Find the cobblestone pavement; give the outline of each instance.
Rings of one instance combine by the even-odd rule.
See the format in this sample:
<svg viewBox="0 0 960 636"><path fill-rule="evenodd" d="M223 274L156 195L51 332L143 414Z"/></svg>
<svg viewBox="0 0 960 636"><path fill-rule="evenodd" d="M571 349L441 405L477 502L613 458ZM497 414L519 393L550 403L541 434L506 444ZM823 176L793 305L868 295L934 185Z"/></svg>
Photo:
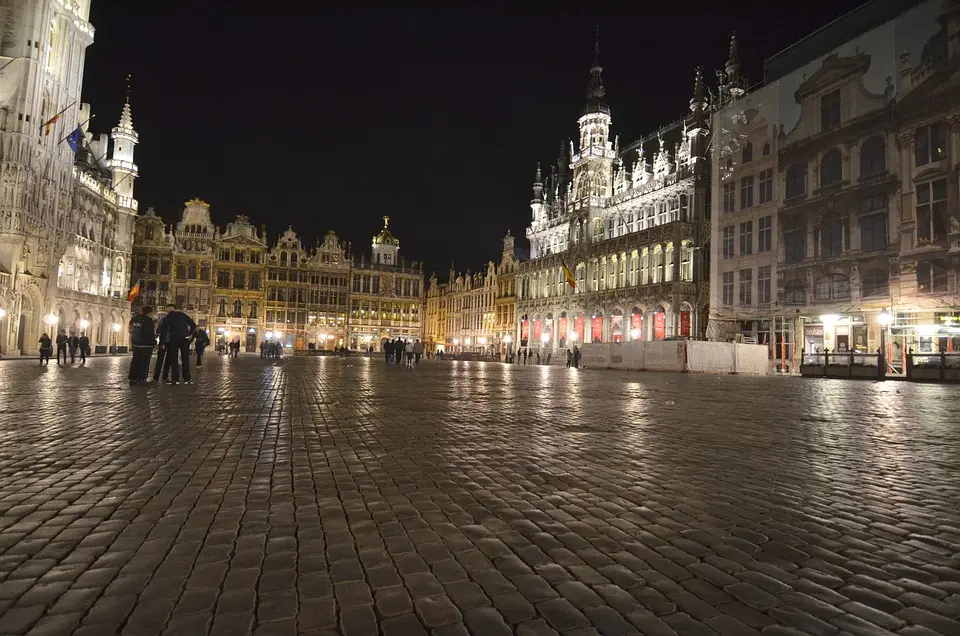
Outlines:
<svg viewBox="0 0 960 636"><path fill-rule="evenodd" d="M894 383L626 373L478 363L426 363L414 372L385 366L380 359L220 359L211 355L192 386L125 387L126 359L96 358L88 368L42 368L26 361L0 363L0 632L42 634L354 634L413 635L586 634L707 635L960 635L960 394L955 387Z"/></svg>

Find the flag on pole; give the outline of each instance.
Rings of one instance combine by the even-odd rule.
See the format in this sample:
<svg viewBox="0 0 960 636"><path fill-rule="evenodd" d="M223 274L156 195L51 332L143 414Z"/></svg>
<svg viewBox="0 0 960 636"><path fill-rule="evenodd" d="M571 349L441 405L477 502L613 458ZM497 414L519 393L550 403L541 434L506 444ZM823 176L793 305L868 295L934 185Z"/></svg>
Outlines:
<svg viewBox="0 0 960 636"><path fill-rule="evenodd" d="M139 295L141 291L142 285L142 277L138 277L138 279L130 290L128 294L128 302L133 303Z"/></svg>
<svg viewBox="0 0 960 636"><path fill-rule="evenodd" d="M79 146L83 133L81 126L79 126L65 139L73 152L76 152Z"/></svg>
<svg viewBox="0 0 960 636"><path fill-rule="evenodd" d="M43 124L44 130L44 136L49 136L54 126L60 118L61 114L59 112L46 122Z"/></svg>
<svg viewBox="0 0 960 636"><path fill-rule="evenodd" d="M567 283L572 289L576 290L576 282L574 277L564 261L561 258L562 269Z"/></svg>

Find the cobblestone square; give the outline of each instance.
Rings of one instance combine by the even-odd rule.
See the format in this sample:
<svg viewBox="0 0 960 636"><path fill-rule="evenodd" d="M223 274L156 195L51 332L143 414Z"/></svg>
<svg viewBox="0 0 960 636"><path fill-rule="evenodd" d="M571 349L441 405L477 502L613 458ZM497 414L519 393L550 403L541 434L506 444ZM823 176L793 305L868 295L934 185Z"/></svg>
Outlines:
<svg viewBox="0 0 960 636"><path fill-rule="evenodd" d="M469 362L425 362L415 372L386 366L380 358L227 359L209 355L192 386L126 387L127 358L94 357L87 368L41 367L30 361L0 362L0 634L161 634L604 635L960 635L960 396L955 387L915 384L607 372Z"/></svg>

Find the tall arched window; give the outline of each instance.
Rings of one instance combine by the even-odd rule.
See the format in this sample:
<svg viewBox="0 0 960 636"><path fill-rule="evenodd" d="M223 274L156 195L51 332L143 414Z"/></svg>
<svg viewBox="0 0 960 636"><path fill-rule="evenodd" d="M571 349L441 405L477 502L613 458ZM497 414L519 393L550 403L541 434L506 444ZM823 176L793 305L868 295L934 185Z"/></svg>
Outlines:
<svg viewBox="0 0 960 636"><path fill-rule="evenodd" d="M861 146L860 157L860 177L862 178L881 174L886 171L885 160L885 145L882 137L872 137Z"/></svg>
<svg viewBox="0 0 960 636"><path fill-rule="evenodd" d="M232 314L234 318L242 318L242 302L239 300L235 300L233 304L233 314Z"/></svg>
<svg viewBox="0 0 960 636"><path fill-rule="evenodd" d="M218 317L226 317L226 299L220 298L218 305Z"/></svg>
<svg viewBox="0 0 960 636"><path fill-rule="evenodd" d="M847 237L847 219L836 213L832 213L823 218L821 226L821 256L826 257L837 256L842 254L848 242Z"/></svg>
<svg viewBox="0 0 960 636"><path fill-rule="evenodd" d="M249 318L255 319L258 318L258 303L254 301L250 305Z"/></svg>
<svg viewBox="0 0 960 636"><path fill-rule="evenodd" d="M820 188L831 186L842 182L842 159L839 149L834 148L830 150L822 157L820 167Z"/></svg>
<svg viewBox="0 0 960 636"><path fill-rule="evenodd" d="M788 168L786 173L785 194L786 199L790 199L804 196L806 193L806 172L804 167L800 165L793 165Z"/></svg>
<svg viewBox="0 0 960 636"><path fill-rule="evenodd" d="M753 159L753 148L752 143L748 142L744 145L742 152L742 164L750 163Z"/></svg>

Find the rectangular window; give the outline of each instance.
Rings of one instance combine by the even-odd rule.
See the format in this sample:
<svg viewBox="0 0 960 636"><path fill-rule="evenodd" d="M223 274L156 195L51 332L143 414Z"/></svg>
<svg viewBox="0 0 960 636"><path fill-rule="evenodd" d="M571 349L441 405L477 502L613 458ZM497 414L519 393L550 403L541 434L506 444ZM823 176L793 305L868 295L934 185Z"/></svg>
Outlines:
<svg viewBox="0 0 960 636"><path fill-rule="evenodd" d="M170 275L171 263L170 259L166 258L162 258L160 265L160 275Z"/></svg>
<svg viewBox="0 0 960 636"><path fill-rule="evenodd" d="M787 228L784 233L785 253L785 261L790 264L801 263L805 258L805 227L798 225L799 226Z"/></svg>
<svg viewBox="0 0 960 636"><path fill-rule="evenodd" d="M948 273L947 264L944 259L932 259L934 260L918 263L916 271L917 277L918 292L923 293L946 293L948 290Z"/></svg>
<svg viewBox="0 0 960 636"><path fill-rule="evenodd" d="M362 287L363 293L370 293L371 289L371 275L363 275L362 280Z"/></svg>
<svg viewBox="0 0 960 636"><path fill-rule="evenodd" d="M916 185L917 246L922 246L946 238L948 227L947 202L947 182L944 178Z"/></svg>
<svg viewBox="0 0 960 636"><path fill-rule="evenodd" d="M201 288L200 293L199 310L202 312L208 311L210 303L210 290L207 288Z"/></svg>
<svg viewBox="0 0 960 636"><path fill-rule="evenodd" d="M758 267L758 305L763 306L769 305L771 301L771 267L770 265Z"/></svg>
<svg viewBox="0 0 960 636"><path fill-rule="evenodd" d="M260 289L260 275L257 273L251 273L249 280L249 289L255 291Z"/></svg>
<svg viewBox="0 0 960 636"><path fill-rule="evenodd" d="M740 255L743 256L753 254L753 225L752 221L747 221L740 224Z"/></svg>
<svg viewBox="0 0 960 636"><path fill-rule="evenodd" d="M736 184L732 181L723 184L723 213L730 213L735 211L735 204L736 192L735 190Z"/></svg>
<svg viewBox="0 0 960 636"><path fill-rule="evenodd" d="M362 277L358 274L353 275L353 292L357 293L361 293L361 283Z"/></svg>
<svg viewBox="0 0 960 636"><path fill-rule="evenodd" d="M723 232L722 253L724 258L733 258L735 249L734 246L734 226L731 225L723 228Z"/></svg>
<svg viewBox="0 0 960 636"><path fill-rule="evenodd" d="M380 294L380 276L373 276L372 281L372 294Z"/></svg>
<svg viewBox="0 0 960 636"><path fill-rule="evenodd" d="M741 269L739 272L739 306L750 306L752 303L752 269Z"/></svg>
<svg viewBox="0 0 960 636"><path fill-rule="evenodd" d="M772 168L761 172L758 177L758 204L761 204L769 202L773 200L772 192L773 186L773 172Z"/></svg>
<svg viewBox="0 0 960 636"><path fill-rule="evenodd" d="M887 248L887 205L886 196L882 194L866 198L862 204L859 220L861 239L861 250L865 252L881 250Z"/></svg>
<svg viewBox="0 0 960 636"><path fill-rule="evenodd" d="M943 122L937 122L917 129L915 133L915 162L918 167L944 159L946 155L946 127Z"/></svg>
<svg viewBox="0 0 960 636"><path fill-rule="evenodd" d="M177 264L175 271L177 280L185 280L186 276L186 269L185 265Z"/></svg>
<svg viewBox="0 0 960 636"><path fill-rule="evenodd" d="M217 276L217 288L228 288L230 283L230 275L229 271L218 271Z"/></svg>
<svg viewBox="0 0 960 636"><path fill-rule="evenodd" d="M734 273L732 272L724 272L722 278L722 304L726 306L732 306L734 297Z"/></svg>
<svg viewBox="0 0 960 636"><path fill-rule="evenodd" d="M245 271L235 271L233 275L233 289L243 289L245 285Z"/></svg>
<svg viewBox="0 0 960 636"><path fill-rule="evenodd" d="M821 123L821 132L831 131L840 127L841 106L840 91L836 90L821 97L820 105Z"/></svg>
<svg viewBox="0 0 960 636"><path fill-rule="evenodd" d="M753 196L754 176L748 176L741 179L740 188L740 209L746 209L753 206Z"/></svg>
<svg viewBox="0 0 960 636"><path fill-rule="evenodd" d="M190 280L197 280L197 263L190 263L187 268L187 278Z"/></svg>
<svg viewBox="0 0 960 636"><path fill-rule="evenodd" d="M758 253L771 251L772 247L772 216L767 216L759 218L758 222Z"/></svg>

